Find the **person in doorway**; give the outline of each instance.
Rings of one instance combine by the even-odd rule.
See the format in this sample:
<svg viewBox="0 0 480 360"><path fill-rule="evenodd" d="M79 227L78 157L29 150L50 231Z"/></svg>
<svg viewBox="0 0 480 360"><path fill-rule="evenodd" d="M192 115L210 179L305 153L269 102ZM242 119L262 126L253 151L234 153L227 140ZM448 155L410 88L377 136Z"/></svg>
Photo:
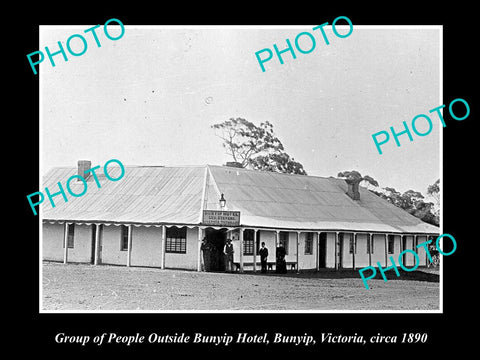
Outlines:
<svg viewBox="0 0 480 360"><path fill-rule="evenodd" d="M276 273L280 273L283 274L287 273L285 257L286 255L286 251L282 243L280 243L276 250Z"/></svg>
<svg viewBox="0 0 480 360"><path fill-rule="evenodd" d="M226 243L224 247L224 251L226 271L229 272L233 272L233 259L234 251L231 239L227 239Z"/></svg>
<svg viewBox="0 0 480 360"><path fill-rule="evenodd" d="M261 273L266 273L267 271L267 264L268 250L265 246L265 242L261 242L261 247L259 251L261 262Z"/></svg>
<svg viewBox="0 0 480 360"><path fill-rule="evenodd" d="M207 272L211 270L211 253L212 249L211 246L205 237L202 239L201 250L203 254L203 270Z"/></svg>

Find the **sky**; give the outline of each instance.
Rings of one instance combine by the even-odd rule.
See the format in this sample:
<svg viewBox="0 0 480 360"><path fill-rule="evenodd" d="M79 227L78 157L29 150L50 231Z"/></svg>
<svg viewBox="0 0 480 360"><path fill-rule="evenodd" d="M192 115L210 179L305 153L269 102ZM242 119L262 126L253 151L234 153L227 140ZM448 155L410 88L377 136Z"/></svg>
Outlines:
<svg viewBox="0 0 480 360"><path fill-rule="evenodd" d="M309 175L336 176L340 171L357 170L376 179L382 187L393 187L402 192L411 189L426 193L426 188L440 177L441 146L441 124L437 117L432 115L433 131L422 138L412 133L414 141L410 142L406 135L399 136L401 146L397 147L393 140L382 146L383 154L379 155L371 135L393 126L398 132L403 130L403 120L410 126L413 117L441 105L441 27L407 27L355 26L351 35L345 38L335 37L330 26L324 29L330 44L325 44L319 32L311 29L316 25L294 26L225 26L221 27L133 26L126 24L124 36L116 41L108 40L100 26L96 32L102 47L97 47L91 35L85 35L89 47L83 55L75 57L67 53L69 61L65 62L61 55L55 56L56 67L52 67L47 58L40 66L40 171L42 175L54 166L75 166L80 159L92 160L92 167L116 158L126 165L220 165L231 160L211 126L232 118L241 117L257 124L268 120L289 154L302 164ZM285 49L287 37L292 43L301 31L310 32L316 39L316 48L306 55L296 51L297 59L285 52L283 65L275 56L264 64L266 71L262 72L254 53L277 44L279 49ZM81 34L91 26L40 26L39 50L48 45L52 52L58 50L58 40L64 44L72 34ZM71 41L72 50L80 52L82 45L78 38ZM112 25L108 28L113 37L120 32ZM425 131L428 127L419 120L418 131ZM348 27L337 26L339 33L347 33ZM309 47L308 39L304 37L300 46Z"/></svg>

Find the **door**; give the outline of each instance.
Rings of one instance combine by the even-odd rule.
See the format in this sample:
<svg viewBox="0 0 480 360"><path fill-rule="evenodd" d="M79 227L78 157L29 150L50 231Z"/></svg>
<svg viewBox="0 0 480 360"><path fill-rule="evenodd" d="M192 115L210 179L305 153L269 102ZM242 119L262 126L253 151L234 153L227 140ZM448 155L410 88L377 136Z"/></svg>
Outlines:
<svg viewBox="0 0 480 360"><path fill-rule="evenodd" d="M93 264L95 263L95 242L97 226L94 224L92 224L91 227L92 227L91 236L91 256L90 263Z"/></svg>
<svg viewBox="0 0 480 360"><path fill-rule="evenodd" d="M209 255L208 260L210 262L210 266L206 267L211 271L225 271L225 261L223 252L226 240L226 230L222 229L218 230L212 229L208 228L210 229L206 229L206 241L209 246L210 257Z"/></svg>
<svg viewBox="0 0 480 360"><path fill-rule="evenodd" d="M319 268L325 268L326 266L326 240L327 234L325 233L320 233L319 242L318 256L319 258L318 260L319 264Z"/></svg>

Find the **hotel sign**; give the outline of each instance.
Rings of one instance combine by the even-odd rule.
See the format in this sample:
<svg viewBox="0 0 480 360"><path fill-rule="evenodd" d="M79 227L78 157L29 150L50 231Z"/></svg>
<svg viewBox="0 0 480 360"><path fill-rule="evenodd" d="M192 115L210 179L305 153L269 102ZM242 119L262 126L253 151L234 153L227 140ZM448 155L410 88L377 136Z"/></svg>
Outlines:
<svg viewBox="0 0 480 360"><path fill-rule="evenodd" d="M240 226L240 211L233 211L211 210L203 210L203 219L202 223L205 225L220 226Z"/></svg>

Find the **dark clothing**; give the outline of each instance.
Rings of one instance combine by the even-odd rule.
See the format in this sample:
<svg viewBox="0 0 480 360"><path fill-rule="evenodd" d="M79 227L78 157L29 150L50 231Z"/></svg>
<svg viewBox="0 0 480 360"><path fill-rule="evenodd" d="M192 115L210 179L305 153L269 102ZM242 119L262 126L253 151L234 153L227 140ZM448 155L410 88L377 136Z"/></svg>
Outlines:
<svg viewBox="0 0 480 360"><path fill-rule="evenodd" d="M233 255L234 251L233 246L230 242L230 244L227 243L224 248L224 253L228 255Z"/></svg>
<svg viewBox="0 0 480 360"><path fill-rule="evenodd" d="M266 273L267 271L267 265L268 249L266 248L260 248L259 253L261 261L261 271L262 273Z"/></svg>
<svg viewBox="0 0 480 360"><path fill-rule="evenodd" d="M212 261L212 253L211 255L212 250L212 246L206 242L205 242L201 244L201 249L203 253L204 267L204 271L210 271L211 269Z"/></svg>
<svg viewBox="0 0 480 360"><path fill-rule="evenodd" d="M225 263L226 271L232 272L233 270L233 257L234 251L233 246L231 243L227 243L224 248L225 259Z"/></svg>
<svg viewBox="0 0 480 360"><path fill-rule="evenodd" d="M281 246L276 248L276 273L280 273L284 274L287 273L286 263L285 259L286 251L284 247Z"/></svg>

